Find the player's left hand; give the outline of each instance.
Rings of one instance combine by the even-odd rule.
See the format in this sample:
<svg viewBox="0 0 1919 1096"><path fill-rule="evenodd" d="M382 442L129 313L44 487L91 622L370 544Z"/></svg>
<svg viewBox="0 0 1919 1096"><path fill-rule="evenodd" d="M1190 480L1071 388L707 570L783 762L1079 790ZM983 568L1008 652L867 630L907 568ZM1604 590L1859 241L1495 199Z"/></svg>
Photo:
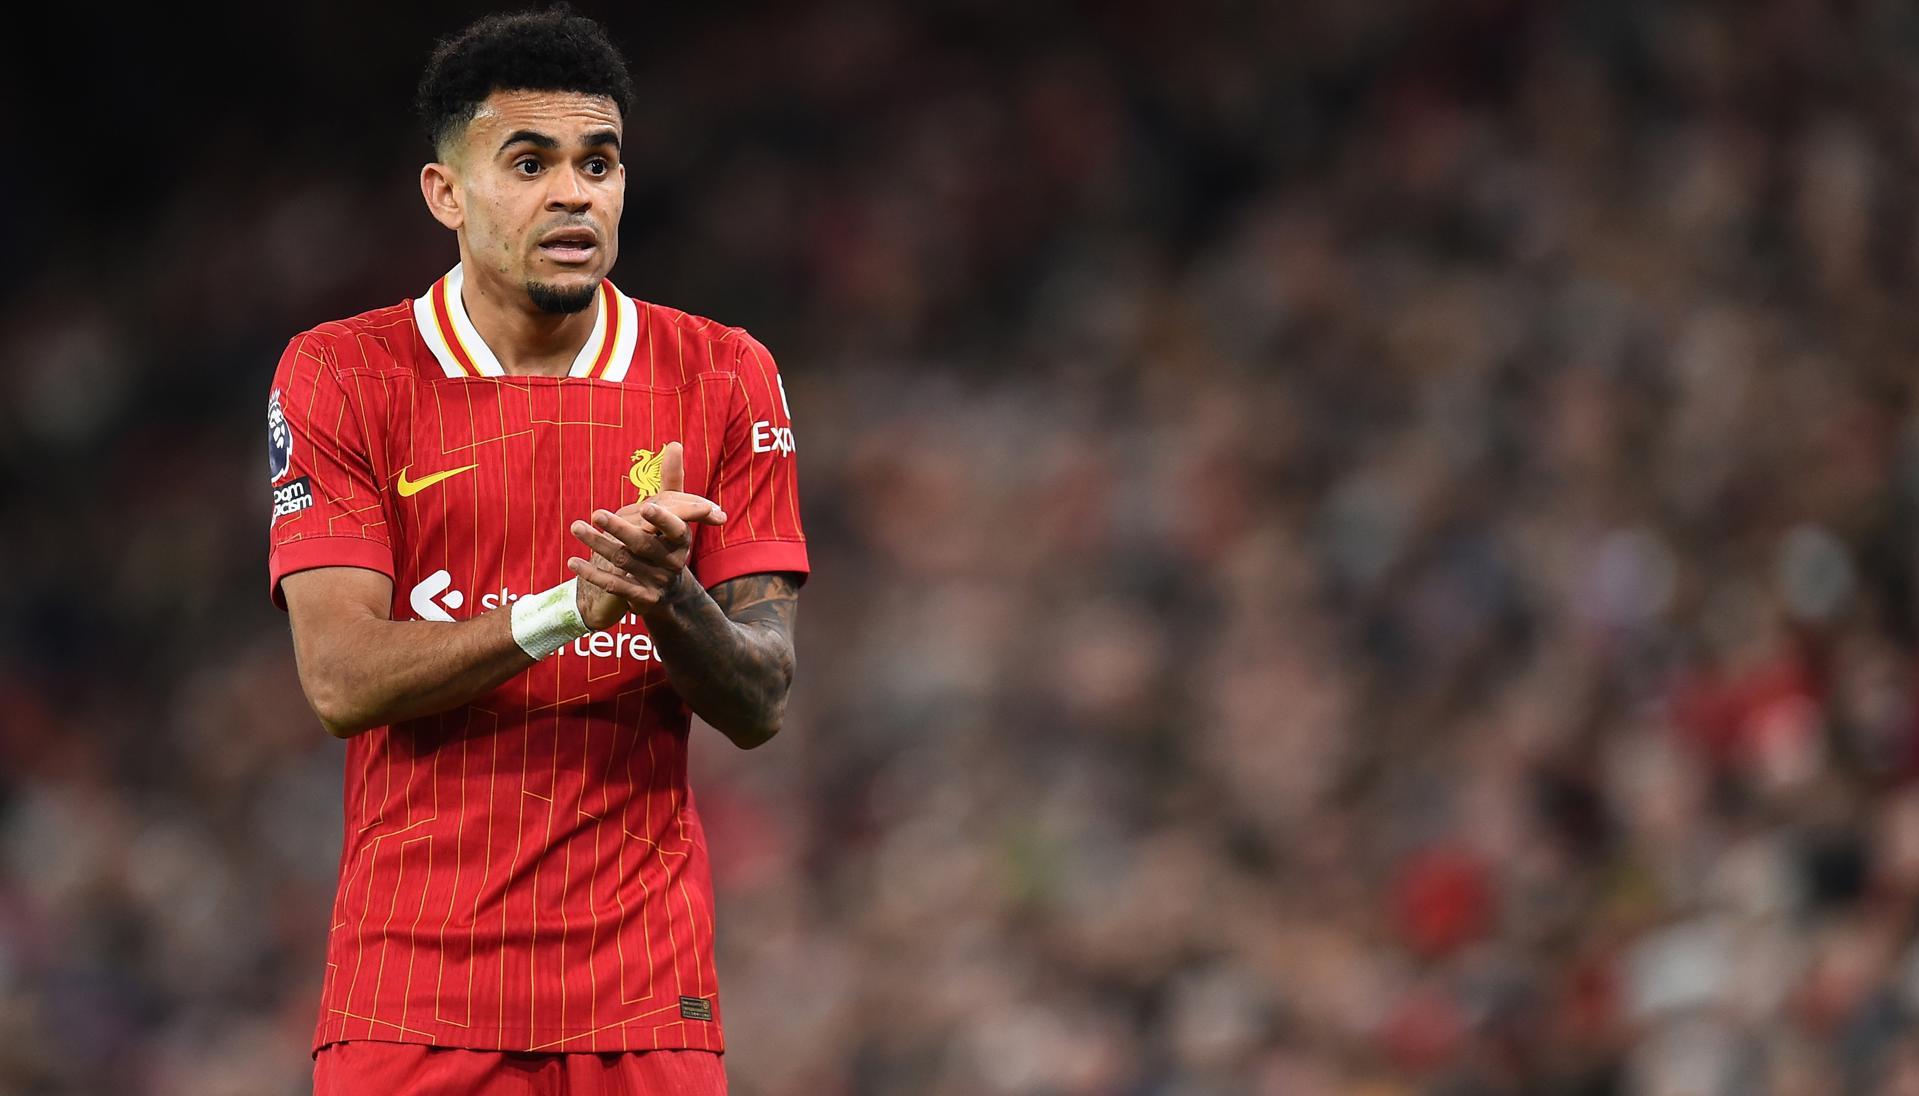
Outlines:
<svg viewBox="0 0 1919 1096"><path fill-rule="evenodd" d="M591 525L575 521L572 534L595 553L591 562L576 557L568 560L569 569L583 581L627 603L634 612L644 613L656 606L685 574L691 547L691 527L665 507L649 502L640 507L637 515L646 525L604 509L594 511Z"/></svg>
<svg viewBox="0 0 1919 1096"><path fill-rule="evenodd" d="M691 523L720 525L727 515L712 501L684 491L683 448L676 442L665 447L661 491L616 513L596 509L591 523L574 521L571 533L594 553L591 561L574 558L568 560L569 570L602 594L622 599L633 611L644 614L675 591L694 581L686 569L691 550ZM606 598L594 598L594 609L602 608ZM587 614L590 622L601 613Z"/></svg>

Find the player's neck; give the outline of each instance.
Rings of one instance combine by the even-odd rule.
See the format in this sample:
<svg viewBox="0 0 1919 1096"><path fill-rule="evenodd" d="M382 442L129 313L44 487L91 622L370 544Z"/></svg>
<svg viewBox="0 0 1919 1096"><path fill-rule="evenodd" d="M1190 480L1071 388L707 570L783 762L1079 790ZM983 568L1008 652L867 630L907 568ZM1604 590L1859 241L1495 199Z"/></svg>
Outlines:
<svg viewBox="0 0 1919 1096"><path fill-rule="evenodd" d="M461 288L461 301L476 331L494 354L507 375L565 376L593 331L599 300L577 313L560 315L540 311L525 300L524 292L506 294L485 285L482 280L469 275Z"/></svg>

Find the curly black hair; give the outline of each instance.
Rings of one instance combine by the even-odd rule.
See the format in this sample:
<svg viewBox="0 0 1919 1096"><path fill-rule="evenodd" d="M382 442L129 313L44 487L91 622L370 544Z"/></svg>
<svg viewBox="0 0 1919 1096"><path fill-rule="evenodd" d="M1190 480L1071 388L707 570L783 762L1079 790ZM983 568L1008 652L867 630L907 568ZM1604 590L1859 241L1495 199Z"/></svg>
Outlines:
<svg viewBox="0 0 1919 1096"><path fill-rule="evenodd" d="M438 43L422 75L415 99L416 112L436 150L443 153L449 140L457 136L492 92L521 90L574 92L613 99L624 118L633 99L633 87L623 56L599 23L560 4L543 10L488 15Z"/></svg>

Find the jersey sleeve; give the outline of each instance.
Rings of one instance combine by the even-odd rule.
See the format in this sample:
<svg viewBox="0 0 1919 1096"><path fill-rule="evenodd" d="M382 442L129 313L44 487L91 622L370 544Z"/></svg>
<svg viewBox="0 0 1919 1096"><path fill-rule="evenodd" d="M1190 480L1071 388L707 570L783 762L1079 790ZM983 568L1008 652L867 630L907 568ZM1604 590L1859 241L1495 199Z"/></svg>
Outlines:
<svg viewBox="0 0 1919 1096"><path fill-rule="evenodd" d="M269 537L270 594L277 607L286 608L280 585L286 574L324 566L357 566L393 577L394 569L388 524L364 426L361 402L354 399L336 369L327 342L309 332L292 340L279 362L267 406L267 434L272 506Z"/></svg>
<svg viewBox="0 0 1919 1096"><path fill-rule="evenodd" d="M734 387L712 497L729 516L724 526L700 528L690 565L696 577L708 588L746 574L791 571L803 581L809 567L799 508L794 430L779 372L771 354L753 337L741 332L734 336L739 345Z"/></svg>

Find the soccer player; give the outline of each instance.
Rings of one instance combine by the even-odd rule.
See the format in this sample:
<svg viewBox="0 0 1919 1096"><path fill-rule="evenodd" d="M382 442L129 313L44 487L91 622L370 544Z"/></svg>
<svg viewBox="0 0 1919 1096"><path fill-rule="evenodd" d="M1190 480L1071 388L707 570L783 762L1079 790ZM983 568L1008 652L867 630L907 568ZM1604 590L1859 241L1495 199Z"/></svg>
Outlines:
<svg viewBox="0 0 1919 1096"><path fill-rule="evenodd" d="M415 299L315 327L291 340L268 397L272 598L288 612L302 686L320 721L346 742L345 835L314 1048L317 1093L724 1092L708 854L686 774L691 714L747 749L778 731L795 662L790 628L807 560L797 503L792 426L774 360L747 332L625 296L611 283L624 190L622 124L633 94L623 59L596 23L563 10L484 18L437 47L422 78L417 102L437 155L419 176L428 211L457 236L459 263Z"/></svg>

